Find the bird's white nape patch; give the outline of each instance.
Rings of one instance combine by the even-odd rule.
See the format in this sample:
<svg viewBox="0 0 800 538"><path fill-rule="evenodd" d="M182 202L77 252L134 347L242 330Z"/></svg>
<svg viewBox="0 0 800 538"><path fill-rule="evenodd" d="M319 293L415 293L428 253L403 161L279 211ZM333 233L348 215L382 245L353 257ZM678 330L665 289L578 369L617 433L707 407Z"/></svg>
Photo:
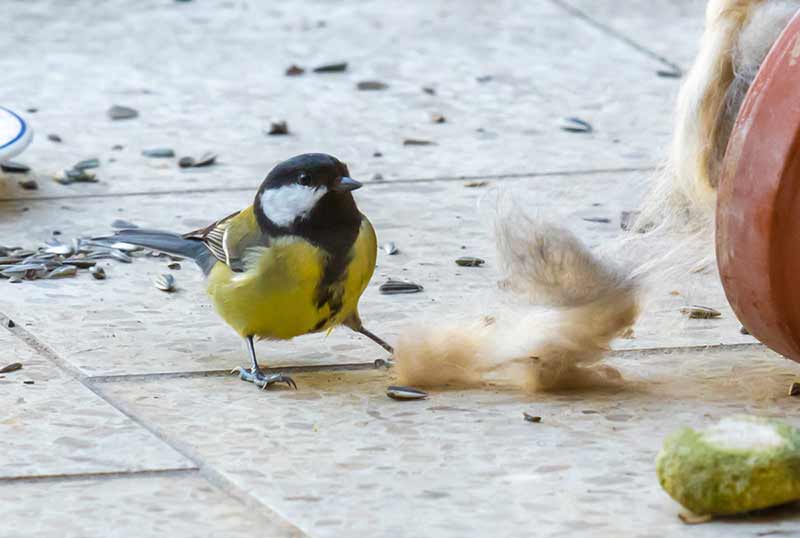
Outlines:
<svg viewBox="0 0 800 538"><path fill-rule="evenodd" d="M261 197L261 209L267 218L279 226L287 226L294 222L298 217L303 217L311 211L317 202L329 191L324 187L315 187L296 184L290 184L277 188L263 190Z"/></svg>

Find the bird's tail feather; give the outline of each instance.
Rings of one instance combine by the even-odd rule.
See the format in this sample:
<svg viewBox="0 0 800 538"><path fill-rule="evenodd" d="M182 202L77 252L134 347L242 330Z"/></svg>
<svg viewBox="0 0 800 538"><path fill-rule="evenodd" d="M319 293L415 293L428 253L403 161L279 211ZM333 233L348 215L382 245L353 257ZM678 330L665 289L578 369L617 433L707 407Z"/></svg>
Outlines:
<svg viewBox="0 0 800 538"><path fill-rule="evenodd" d="M172 255L187 258L194 260L207 275L216 260L208 249L202 242L195 239L188 239L174 233L157 230L143 229L125 229L117 231L112 237L117 240Z"/></svg>

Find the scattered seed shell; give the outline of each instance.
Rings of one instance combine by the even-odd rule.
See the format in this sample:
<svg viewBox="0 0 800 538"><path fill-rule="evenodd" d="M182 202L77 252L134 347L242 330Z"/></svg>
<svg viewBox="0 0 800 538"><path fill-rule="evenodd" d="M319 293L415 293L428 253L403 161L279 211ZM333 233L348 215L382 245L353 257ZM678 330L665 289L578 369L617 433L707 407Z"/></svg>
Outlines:
<svg viewBox="0 0 800 538"><path fill-rule="evenodd" d="M63 142L62 141L61 137L57 134L52 133L47 135L48 140L54 142L59 143Z"/></svg>
<svg viewBox="0 0 800 538"><path fill-rule="evenodd" d="M372 91L383 90L388 88L388 84L379 81L371 80L366 81L362 81L357 83L357 89L361 91Z"/></svg>
<svg viewBox="0 0 800 538"><path fill-rule="evenodd" d="M305 69L297 65L294 64L292 65L286 69L285 74L287 76L297 76L301 75L305 73Z"/></svg>
<svg viewBox="0 0 800 538"><path fill-rule="evenodd" d="M181 270L182 267L180 263L178 262L172 262L168 264L167 267L172 270Z"/></svg>
<svg viewBox="0 0 800 538"><path fill-rule="evenodd" d="M471 188L478 188L487 186L489 183L486 181L472 181L464 183L464 187Z"/></svg>
<svg viewBox="0 0 800 538"><path fill-rule="evenodd" d="M174 276L170 274L161 274L154 279L154 283L156 287L162 291L167 292L173 292L175 289L175 285L176 281Z"/></svg>
<svg viewBox="0 0 800 538"><path fill-rule="evenodd" d="M389 279L379 287L380 293L388 295L397 294L404 294L417 293L423 291L423 286L419 284L407 281L404 281Z"/></svg>
<svg viewBox="0 0 800 538"><path fill-rule="evenodd" d="M63 265L54 269L47 274L45 278L49 279L73 277L77 274L77 268L73 265Z"/></svg>
<svg viewBox="0 0 800 538"><path fill-rule="evenodd" d="M708 307L696 305L691 305L686 307L682 307L679 311L692 319L708 319L720 317L722 313L715 309Z"/></svg>
<svg viewBox="0 0 800 538"><path fill-rule="evenodd" d="M531 422L534 423L540 423L542 419L542 417L533 415L526 412L523 412L523 416L525 421Z"/></svg>
<svg viewBox="0 0 800 538"><path fill-rule="evenodd" d="M38 190L38 184L36 180L32 179L27 179L18 181L18 185L23 189L28 190Z"/></svg>
<svg viewBox="0 0 800 538"><path fill-rule="evenodd" d="M26 173L30 171L30 167L24 164L12 161L7 161L0 163L0 168L3 172L10 173L15 173L22 174Z"/></svg>
<svg viewBox="0 0 800 538"><path fill-rule="evenodd" d="M683 74L681 69L675 67L671 69L660 69L656 71L657 76L664 78L681 78Z"/></svg>
<svg viewBox="0 0 800 538"><path fill-rule="evenodd" d="M325 64L315 67L312 72L319 73L328 73L343 72L347 70L348 64L347 62L341 62L337 63Z"/></svg>
<svg viewBox="0 0 800 538"><path fill-rule="evenodd" d="M267 131L267 135L273 136L288 135L289 131L288 125L286 121L280 120L282 121L271 122L269 131Z"/></svg>
<svg viewBox="0 0 800 538"><path fill-rule="evenodd" d="M30 385L36 384L35 383L35 381L31 380L26 380L22 382L25 384Z"/></svg>
<svg viewBox="0 0 800 538"><path fill-rule="evenodd" d="M104 280L106 277L106 273L102 266L95 265L91 267L90 266L89 271L93 278L97 280Z"/></svg>
<svg viewBox="0 0 800 538"><path fill-rule="evenodd" d="M117 120L136 118L139 114L137 110L130 107L118 105L113 105L108 111L108 116L113 120Z"/></svg>
<svg viewBox="0 0 800 538"><path fill-rule="evenodd" d="M22 364L18 362L17 362L6 365L5 367L4 367L0 369L0 374L10 373L19 370L23 368Z"/></svg>
<svg viewBox="0 0 800 538"><path fill-rule="evenodd" d="M468 257L461 257L455 260L456 264L463 267L477 267L481 266L486 262L482 258L472 257L466 256Z"/></svg>
<svg viewBox="0 0 800 538"><path fill-rule="evenodd" d="M73 166L72 169L80 171L90 169L96 168L100 166L100 161L96 158L91 158L80 161Z"/></svg>
<svg viewBox="0 0 800 538"><path fill-rule="evenodd" d="M581 219L588 222L598 223L602 223L606 224L611 222L612 221L608 218L602 217L585 217Z"/></svg>
<svg viewBox="0 0 800 538"><path fill-rule="evenodd" d="M694 525L706 523L712 521L712 515L708 514L702 515L698 515L688 512L679 512L678 515L679 519L686 525Z"/></svg>
<svg viewBox="0 0 800 538"><path fill-rule="evenodd" d="M430 95L434 95L437 93L436 92L435 88L431 87L422 87L422 91L427 94Z"/></svg>
<svg viewBox="0 0 800 538"><path fill-rule="evenodd" d="M436 143L432 141L421 139L406 139L402 142L404 146L417 146L436 145Z"/></svg>
<svg viewBox="0 0 800 538"><path fill-rule="evenodd" d="M412 387L398 386L388 386L386 392L387 396L392 399L405 401L410 400L418 400L428 398L428 393Z"/></svg>
<svg viewBox="0 0 800 538"><path fill-rule="evenodd" d="M390 241L390 242L385 243L382 247L382 248L387 255L396 255L399 251L395 243Z"/></svg>
<svg viewBox="0 0 800 538"><path fill-rule="evenodd" d="M789 392L789 396L800 396L800 382L793 382L790 387Z"/></svg>
<svg viewBox="0 0 800 538"><path fill-rule="evenodd" d="M563 131L578 133L588 133L593 131L592 125L582 119L575 117L566 117L560 119L559 126Z"/></svg>
<svg viewBox="0 0 800 538"><path fill-rule="evenodd" d="M153 148L151 149L146 149L142 151L142 155L146 157L153 158L171 158L175 157L175 153L173 149L169 148Z"/></svg>

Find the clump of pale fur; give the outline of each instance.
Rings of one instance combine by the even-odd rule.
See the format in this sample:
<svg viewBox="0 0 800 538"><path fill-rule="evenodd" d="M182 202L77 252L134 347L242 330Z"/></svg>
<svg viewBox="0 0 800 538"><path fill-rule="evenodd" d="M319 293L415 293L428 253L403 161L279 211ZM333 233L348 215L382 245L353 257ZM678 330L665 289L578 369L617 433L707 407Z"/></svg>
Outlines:
<svg viewBox="0 0 800 538"><path fill-rule="evenodd" d="M472 320L461 320L438 326L420 326L407 330L399 339L395 349L396 370L400 383L423 387L434 387L446 385L471 386L490 379L499 379L533 391L613 384L621 380L620 373L610 367L596 364L608 350L610 342L633 325L639 313L636 281L625 272L597 258L574 236L565 230L522 215L519 211L513 209L499 214L495 233L500 258L506 274L500 285L514 299L513 304L500 307L494 304L492 315Z"/></svg>
<svg viewBox="0 0 800 538"><path fill-rule="evenodd" d="M655 177L652 190L645 202L637 227L643 229L658 225L681 231L703 232L705 238L712 230L717 187L719 183L724 155L735 120L747 91L767 53L791 18L800 8L800 0L710 0L706 10L704 31L698 54L680 90L676 108L673 138L667 161Z"/></svg>

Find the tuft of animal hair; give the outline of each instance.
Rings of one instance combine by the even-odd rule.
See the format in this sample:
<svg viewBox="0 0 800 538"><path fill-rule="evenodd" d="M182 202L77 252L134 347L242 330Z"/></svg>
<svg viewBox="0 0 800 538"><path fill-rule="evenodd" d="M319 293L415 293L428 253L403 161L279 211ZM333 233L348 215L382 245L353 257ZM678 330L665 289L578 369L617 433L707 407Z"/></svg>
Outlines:
<svg viewBox="0 0 800 538"><path fill-rule="evenodd" d="M705 231L704 236L713 231L713 217L723 160L734 123L745 96L765 57L785 26L800 7L800 0L709 0L705 15L705 26L698 54L680 89L675 112L673 136L667 160L654 177L651 191L644 203L640 217L635 227L641 231L659 225L683 233Z"/></svg>
<svg viewBox="0 0 800 538"><path fill-rule="evenodd" d="M491 314L468 319L457 319L448 323L419 325L408 329L400 337L395 348L396 371L399 383L421 387L474 386L493 380L512 384L529 391L541 391L619 384L622 378L618 371L609 366L598 364L608 350L611 341L631 328L639 314L638 281L627 272L595 256L569 231L525 215L516 208L498 212L495 231L499 257L505 274L500 282L506 301L497 300Z"/></svg>

